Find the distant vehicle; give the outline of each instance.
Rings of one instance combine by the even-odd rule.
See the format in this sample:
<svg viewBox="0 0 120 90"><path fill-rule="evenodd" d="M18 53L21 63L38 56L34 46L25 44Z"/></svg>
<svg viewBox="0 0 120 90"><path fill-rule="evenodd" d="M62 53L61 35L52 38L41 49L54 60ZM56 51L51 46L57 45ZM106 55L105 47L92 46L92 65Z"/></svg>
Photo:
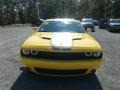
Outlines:
<svg viewBox="0 0 120 90"><path fill-rule="evenodd" d="M81 23L84 27L86 31L87 28L89 28L93 31L91 32L95 32L95 26L93 22L93 19L91 18L83 18L81 22Z"/></svg>
<svg viewBox="0 0 120 90"><path fill-rule="evenodd" d="M113 31L120 31L120 18L118 19L110 19L108 26L108 31L112 32Z"/></svg>
<svg viewBox="0 0 120 90"><path fill-rule="evenodd" d="M94 25L97 26L98 26L99 23L98 20L93 20Z"/></svg>
<svg viewBox="0 0 120 90"><path fill-rule="evenodd" d="M40 26L44 20L42 19L36 19L32 20L31 24L33 25L31 26Z"/></svg>
<svg viewBox="0 0 120 90"><path fill-rule="evenodd" d="M50 75L57 76L72 76L90 74L94 74L96 70L97 70L102 63L102 59L103 53L102 49L99 43L91 36L86 32L80 22L74 19L61 19L58 18L54 19L48 19L44 21L42 25L38 28L35 29L37 29L35 33L33 34L22 44L21 49L21 60L24 65L30 70L38 74Z"/></svg>
<svg viewBox="0 0 120 90"><path fill-rule="evenodd" d="M99 28L102 29L106 29L108 22L107 20L103 19L102 18L99 22Z"/></svg>

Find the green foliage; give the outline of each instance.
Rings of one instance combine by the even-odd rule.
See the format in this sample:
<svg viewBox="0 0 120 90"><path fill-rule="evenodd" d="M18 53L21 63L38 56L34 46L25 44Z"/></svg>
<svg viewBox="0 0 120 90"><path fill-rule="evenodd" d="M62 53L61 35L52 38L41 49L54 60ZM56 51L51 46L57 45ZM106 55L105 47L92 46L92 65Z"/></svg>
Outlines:
<svg viewBox="0 0 120 90"><path fill-rule="evenodd" d="M120 14L119 10L120 8L120 0L0 0L0 25L6 25L16 23L30 23L33 19L40 18L46 19L49 18L55 18L57 17L62 18L60 17L73 18L80 19L84 17L91 17L95 19L106 18L111 18L111 17L115 18L119 18Z"/></svg>

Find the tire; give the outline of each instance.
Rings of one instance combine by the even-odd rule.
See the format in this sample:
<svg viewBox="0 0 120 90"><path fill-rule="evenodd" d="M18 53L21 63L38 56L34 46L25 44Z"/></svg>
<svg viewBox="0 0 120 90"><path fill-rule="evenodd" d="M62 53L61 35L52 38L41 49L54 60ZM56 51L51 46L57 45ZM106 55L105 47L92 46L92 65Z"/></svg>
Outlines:
<svg viewBox="0 0 120 90"><path fill-rule="evenodd" d="M108 29L109 32L113 32L111 28Z"/></svg>
<svg viewBox="0 0 120 90"><path fill-rule="evenodd" d="M102 26L99 26L99 29L102 29Z"/></svg>
<svg viewBox="0 0 120 90"><path fill-rule="evenodd" d="M92 29L92 32L95 32L95 29Z"/></svg>
<svg viewBox="0 0 120 90"><path fill-rule="evenodd" d="M92 75L96 73L96 72L95 68L94 70L92 70L90 74L92 74Z"/></svg>

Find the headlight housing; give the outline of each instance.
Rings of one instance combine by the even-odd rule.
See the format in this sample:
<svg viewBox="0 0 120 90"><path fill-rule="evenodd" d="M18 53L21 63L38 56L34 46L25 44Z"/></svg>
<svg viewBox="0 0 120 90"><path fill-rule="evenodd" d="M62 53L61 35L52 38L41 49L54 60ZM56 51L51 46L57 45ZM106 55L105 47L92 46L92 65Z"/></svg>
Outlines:
<svg viewBox="0 0 120 90"><path fill-rule="evenodd" d="M30 51L28 50L22 50L22 54L27 55L31 54L30 53Z"/></svg>
<svg viewBox="0 0 120 90"><path fill-rule="evenodd" d="M38 51L35 51L31 50L31 54L33 55L37 55L38 53Z"/></svg>
<svg viewBox="0 0 120 90"><path fill-rule="evenodd" d="M85 52L85 56L89 57L92 56L92 52Z"/></svg>
<svg viewBox="0 0 120 90"><path fill-rule="evenodd" d="M21 54L26 56L33 55L33 56L38 54L38 51L32 50L21 50Z"/></svg>
<svg viewBox="0 0 120 90"><path fill-rule="evenodd" d="M94 58L102 57L102 52L85 52L85 56L88 57L96 57Z"/></svg>
<svg viewBox="0 0 120 90"><path fill-rule="evenodd" d="M93 55L95 57L100 57L101 56L101 52L94 52Z"/></svg>

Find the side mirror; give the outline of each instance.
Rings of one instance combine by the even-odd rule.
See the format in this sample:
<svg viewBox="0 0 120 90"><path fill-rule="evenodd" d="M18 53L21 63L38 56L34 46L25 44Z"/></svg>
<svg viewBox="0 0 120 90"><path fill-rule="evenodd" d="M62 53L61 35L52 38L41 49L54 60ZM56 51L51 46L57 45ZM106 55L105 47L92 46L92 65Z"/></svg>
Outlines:
<svg viewBox="0 0 120 90"><path fill-rule="evenodd" d="M33 34L34 33L38 31L38 27L33 27L32 32L33 30Z"/></svg>
<svg viewBox="0 0 120 90"><path fill-rule="evenodd" d="M91 33L92 32L91 28L88 28L85 30L89 33Z"/></svg>
<svg viewBox="0 0 120 90"><path fill-rule="evenodd" d="M43 22L45 20L43 19L39 19Z"/></svg>

